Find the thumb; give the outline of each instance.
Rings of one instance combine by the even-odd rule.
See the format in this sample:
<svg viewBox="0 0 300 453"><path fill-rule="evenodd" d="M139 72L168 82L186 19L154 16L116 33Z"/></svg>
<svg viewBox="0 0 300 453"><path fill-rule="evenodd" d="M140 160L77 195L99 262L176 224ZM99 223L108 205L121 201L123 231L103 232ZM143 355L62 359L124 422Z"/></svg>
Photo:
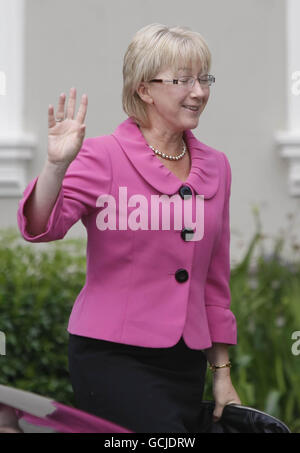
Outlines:
<svg viewBox="0 0 300 453"><path fill-rule="evenodd" d="M223 410L224 408L225 407L219 404L216 404L213 414L213 422L215 422L219 421L222 416Z"/></svg>

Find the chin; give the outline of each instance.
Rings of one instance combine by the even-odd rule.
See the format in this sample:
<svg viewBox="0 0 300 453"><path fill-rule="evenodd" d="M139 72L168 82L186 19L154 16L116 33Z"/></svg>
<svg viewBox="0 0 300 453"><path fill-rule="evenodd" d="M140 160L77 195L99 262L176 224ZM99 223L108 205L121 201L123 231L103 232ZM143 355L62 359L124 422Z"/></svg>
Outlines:
<svg viewBox="0 0 300 453"><path fill-rule="evenodd" d="M174 124L173 129L174 129L179 132L182 131L189 129L194 129L198 127L199 121L199 115L198 117L192 118L181 118L176 124L172 123Z"/></svg>
<svg viewBox="0 0 300 453"><path fill-rule="evenodd" d="M185 129L194 129L198 127L199 121L199 117L197 118L188 120L184 122L185 124Z"/></svg>

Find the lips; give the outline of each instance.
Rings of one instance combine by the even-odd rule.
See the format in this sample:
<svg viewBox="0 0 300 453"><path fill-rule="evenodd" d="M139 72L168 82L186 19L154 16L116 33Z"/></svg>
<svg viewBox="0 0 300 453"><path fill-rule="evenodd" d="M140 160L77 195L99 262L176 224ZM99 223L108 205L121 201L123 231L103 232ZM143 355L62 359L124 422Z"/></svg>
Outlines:
<svg viewBox="0 0 300 453"><path fill-rule="evenodd" d="M187 105L183 105L183 107L191 111L197 112L198 110L199 112L200 106L193 106Z"/></svg>

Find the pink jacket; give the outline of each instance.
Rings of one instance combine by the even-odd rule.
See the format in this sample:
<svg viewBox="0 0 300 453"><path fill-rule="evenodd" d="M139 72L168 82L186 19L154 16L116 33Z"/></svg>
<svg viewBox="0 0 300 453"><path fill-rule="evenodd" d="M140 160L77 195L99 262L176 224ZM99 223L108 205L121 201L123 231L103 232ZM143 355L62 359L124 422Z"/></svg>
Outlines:
<svg viewBox="0 0 300 453"><path fill-rule="evenodd" d="M25 240L31 242L48 242L64 238L68 230L80 219L87 230L87 270L86 281L74 304L68 326L68 333L132 345L148 347L170 347L176 344L182 335L189 348L202 349L210 348L213 342L232 344L237 344L236 319L230 309L230 237L229 204L231 185L231 169L226 155L200 142L189 129L184 132L191 156L192 167L188 178L184 184L160 161L149 147L134 120L129 118L118 126L113 134L85 139L77 156L68 169L45 232L36 236L30 236L26 230L27 219L24 215L24 205L34 190L38 177L31 181L26 188L20 201L17 215L20 232ZM152 200L164 194L167 200L174 194L184 210L183 194L190 194L194 217L196 195L204 195L204 234L202 239L188 240L183 223L180 229L174 228L175 210L170 209L170 228L162 228L162 218L157 229L151 227L151 214ZM106 230L100 228L105 220L111 222ZM143 228L136 226L143 219ZM143 202L137 202L138 196L143 198ZM130 227L123 227L127 221ZM115 212L117 220L112 219Z"/></svg>

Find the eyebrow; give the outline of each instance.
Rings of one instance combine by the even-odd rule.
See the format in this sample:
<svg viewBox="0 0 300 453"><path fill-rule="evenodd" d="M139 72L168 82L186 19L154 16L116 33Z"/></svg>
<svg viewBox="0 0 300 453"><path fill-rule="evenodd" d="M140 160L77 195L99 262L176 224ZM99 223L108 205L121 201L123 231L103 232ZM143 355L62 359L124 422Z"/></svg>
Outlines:
<svg viewBox="0 0 300 453"><path fill-rule="evenodd" d="M177 71L192 71L192 68L178 68ZM203 71L199 71L199 74L203 74Z"/></svg>

